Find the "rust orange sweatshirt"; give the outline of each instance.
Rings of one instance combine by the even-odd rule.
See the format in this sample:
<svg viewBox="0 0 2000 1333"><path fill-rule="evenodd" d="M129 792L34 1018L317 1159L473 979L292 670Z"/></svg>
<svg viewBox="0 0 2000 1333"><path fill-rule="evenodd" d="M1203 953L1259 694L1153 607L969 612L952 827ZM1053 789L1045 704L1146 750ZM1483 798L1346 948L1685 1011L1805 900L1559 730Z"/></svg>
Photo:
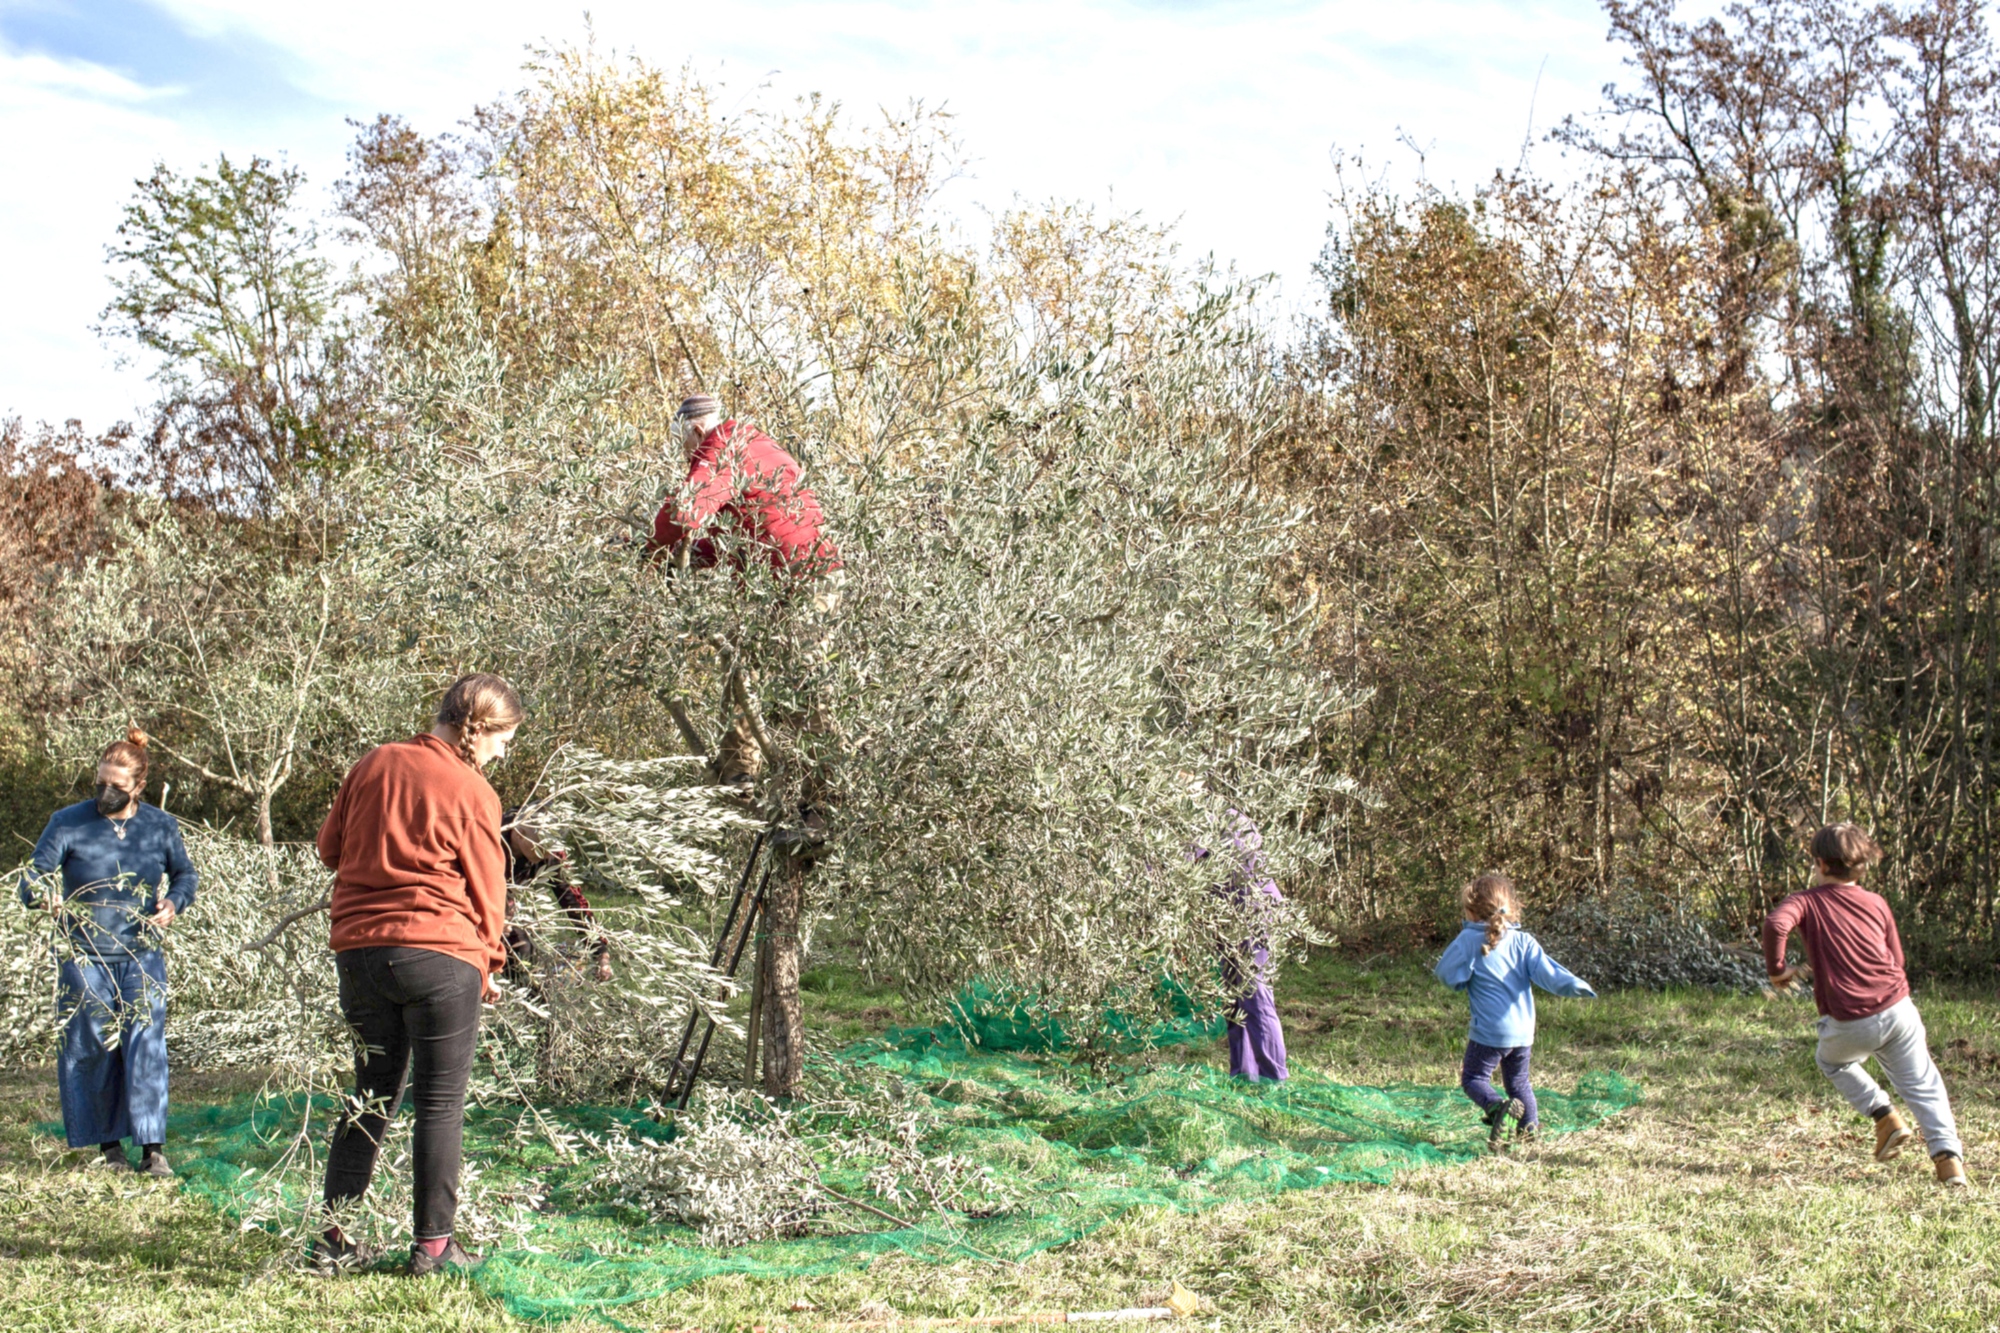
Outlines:
<svg viewBox="0 0 2000 1333"><path fill-rule="evenodd" d="M504 966L506 867L499 798L483 776L445 743L427 734L376 748L357 762L343 781L316 842L321 860L336 873L331 910L331 947L335 952L389 944L427 949L465 960L489 978Z"/></svg>

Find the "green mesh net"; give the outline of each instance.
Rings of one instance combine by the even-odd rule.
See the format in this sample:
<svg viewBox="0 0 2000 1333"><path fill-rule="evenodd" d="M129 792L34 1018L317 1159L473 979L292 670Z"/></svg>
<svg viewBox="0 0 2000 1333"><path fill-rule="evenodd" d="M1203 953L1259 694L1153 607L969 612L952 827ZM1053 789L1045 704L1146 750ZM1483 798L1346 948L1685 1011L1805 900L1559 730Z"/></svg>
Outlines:
<svg viewBox="0 0 2000 1333"><path fill-rule="evenodd" d="M972 1047L989 1052L1059 1052L1073 1048L1073 1037L1059 1019L1027 998L982 980L966 986L946 1007L950 1033ZM1101 1016L1095 1039L1117 1050L1152 1049L1221 1039L1227 1027L1221 1014L1204 1010L1177 979L1162 976L1157 983L1151 1014L1166 1014L1165 1019L1142 1019L1116 1009L1107 1009ZM893 1029L884 1036L894 1045L927 1046L945 1038L945 1030L926 1028Z"/></svg>
<svg viewBox="0 0 2000 1333"><path fill-rule="evenodd" d="M484 1262L475 1280L517 1316L545 1319L614 1310L714 1275L801 1276L857 1267L892 1251L921 1260L1019 1259L1090 1234L1135 1207L1191 1210L1336 1182L1388 1183L1398 1171L1474 1160L1484 1149L1484 1125L1456 1087L1344 1085L1303 1069L1282 1085L1248 1085L1206 1065L1158 1062L1098 1076L1062 1057L1023 1054L1055 1035L1008 1019L965 1024L896 1030L837 1052L827 1072L857 1089L880 1092L887 1079L934 1112L924 1149L976 1160L1007 1186L1013 1205L994 1216L928 1216L908 1227L843 1212L840 1235L813 1235L720 1249L700 1244L695 1231L582 1197L586 1165L564 1163L532 1129L531 1118L600 1136L619 1123L633 1136L669 1138L674 1130L632 1110L597 1107L473 1110L467 1115L466 1156L488 1189L516 1180L543 1200L528 1233ZM270 1182L263 1176L307 1109L297 1098L265 1097L175 1113L171 1126L184 1186L238 1217ZM1568 1093L1538 1090L1544 1134L1564 1134L1595 1125L1639 1100L1636 1087L1613 1073L1592 1073ZM869 1197L866 1162L821 1161L825 1185L853 1197ZM311 1109L329 1124L335 1109L329 1102Z"/></svg>

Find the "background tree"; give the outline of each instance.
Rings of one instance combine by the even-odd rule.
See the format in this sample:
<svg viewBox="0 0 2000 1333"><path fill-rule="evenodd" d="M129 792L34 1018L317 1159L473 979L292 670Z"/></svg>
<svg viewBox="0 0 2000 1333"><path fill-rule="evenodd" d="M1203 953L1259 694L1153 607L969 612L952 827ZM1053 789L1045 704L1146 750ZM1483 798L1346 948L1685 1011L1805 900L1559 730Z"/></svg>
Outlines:
<svg viewBox="0 0 2000 1333"><path fill-rule="evenodd" d="M339 316L331 263L319 252L316 226L299 209L302 173L255 156L241 167L222 155L210 173L182 177L163 164L139 184L107 255L114 267L115 298L105 311L105 331L128 338L160 359L154 377L165 392L154 423L149 484L167 489L254 502L267 498L272 489L338 463L362 448L367 432L353 363L358 332Z"/></svg>
<svg viewBox="0 0 2000 1333"><path fill-rule="evenodd" d="M275 847L274 804L287 785L304 773L324 787L364 737L378 734L385 717L414 718L413 684L396 679L407 666L401 632L368 623L375 596L357 562L336 547L337 536L321 514L317 525L301 507L316 502L292 491L273 498L291 502L285 525L318 541L290 549L266 543L255 526L150 502L113 527L105 551L87 561L52 600L41 645L52 688L65 705L54 739L80 764L130 721L146 727L167 764L160 779L226 790L246 799L259 845Z"/></svg>

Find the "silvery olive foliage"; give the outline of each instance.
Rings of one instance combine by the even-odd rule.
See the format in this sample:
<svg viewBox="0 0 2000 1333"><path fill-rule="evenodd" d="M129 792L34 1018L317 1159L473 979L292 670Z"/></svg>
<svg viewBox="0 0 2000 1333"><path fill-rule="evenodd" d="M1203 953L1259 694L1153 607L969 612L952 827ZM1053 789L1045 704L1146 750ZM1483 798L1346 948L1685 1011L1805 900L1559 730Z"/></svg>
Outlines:
<svg viewBox="0 0 2000 1333"><path fill-rule="evenodd" d="M749 1114L725 1095L706 1094L676 1122L676 1136L666 1141L635 1136L619 1128L591 1145L598 1165L582 1192L587 1199L639 1212L654 1222L677 1222L696 1228L705 1244L728 1245L803 1234L827 1202L817 1183L817 1173L807 1146L792 1132L789 1114L765 1102Z"/></svg>
<svg viewBox="0 0 2000 1333"><path fill-rule="evenodd" d="M257 840L273 845L272 802L294 779L357 755L391 718L400 725L413 704L409 638L371 616L380 596L336 531L343 497L316 486L283 488L273 493L273 513L254 523L201 515L141 496L116 521L110 542L55 588L36 645L51 688L68 706L51 718L50 736L59 752L82 766L135 721L152 733L155 783L207 784L236 792L249 801Z"/></svg>
<svg viewBox="0 0 2000 1333"><path fill-rule="evenodd" d="M675 755L620 761L580 745L563 745L543 764L520 815L538 832L548 835L588 881L627 891L666 884L709 890L724 884L736 866L718 851L736 832L760 826L739 806L721 799L695 756Z"/></svg>
<svg viewBox="0 0 2000 1333"><path fill-rule="evenodd" d="M589 1145L596 1164L582 1192L587 1199L635 1211L656 1222L675 1222L696 1228L704 1244L723 1246L794 1236L845 1232L885 1221L999 1213L1018 1202L989 1166L938 1146L942 1122L935 1112L893 1097L856 1101L856 1088L815 1087L813 1097L785 1108L756 1093L705 1087L668 1141L637 1135L620 1127ZM852 1195L831 1187L824 1177L828 1170L860 1170L863 1186Z"/></svg>
<svg viewBox="0 0 2000 1333"><path fill-rule="evenodd" d="M736 1028L719 1006L734 989L708 968L708 943L683 896L711 897L733 870L715 846L747 820L707 787L686 787L687 762L622 763L576 747L558 751L534 777L536 831L595 891L596 928L609 943L619 980L602 984L590 975L591 944L538 885L523 886L513 919L533 941L533 958L487 1011L470 1097L474 1105L516 1108L519 1129L572 1161L591 1146L542 1115L539 1105L555 1099L619 1100L664 1083L672 1044L663 1038L692 1006L712 1010L730 1033ZM341 1017L323 906L331 877L308 846L265 847L229 832L185 824L183 837L202 878L195 902L162 936L169 976L168 1049L177 1068L258 1068L296 1110L274 1142L278 1159L264 1171L245 1205L244 1220L305 1238L325 1224L315 1205L331 1119L305 1110L314 1098L337 1105L349 1099L355 1047ZM0 915L0 1063L36 1063L53 1055L56 959L68 946L53 915L17 910ZM392 1126L374 1188L341 1215L349 1235L392 1244L410 1215L406 1115ZM460 1188L459 1231L472 1243L491 1244L523 1231L538 1199L484 1183L470 1161Z"/></svg>
<svg viewBox="0 0 2000 1333"><path fill-rule="evenodd" d="M1292 596L1283 571L1305 516L1247 485L1233 461L1257 445L1268 408L1236 300L1213 293L1175 313L1143 357L1112 340L1087 359L1037 352L1032 344L922 327L906 335L938 356L982 365L981 411L925 420L889 417L873 437L897 443L865 450L804 416L762 422L803 459L841 554L840 581L800 579L724 530L716 568L681 571L624 540L686 471L674 446L638 437L591 371L518 384L469 300L398 372L409 445L355 529L398 601L387 614L426 621L431 653L485 664L524 683L545 726L618 725L630 740L681 749L667 705L684 706L705 748L747 707L768 749L756 815L783 825L808 801L827 811L834 831L807 904L921 998L943 998L976 976L1005 982L1088 1031L1106 1006L1145 1009L1168 973L1211 1000L1216 943L1246 932L1188 854L1236 806L1262 824L1270 867L1282 884L1311 878L1329 863L1328 805L1351 786L1320 763L1318 740L1355 698L1310 666L1315 607Z"/></svg>
<svg viewBox="0 0 2000 1333"><path fill-rule="evenodd" d="M325 948L324 917L318 933L296 930L264 950L245 949L283 911L312 903L324 893L325 874L309 849L290 846L266 849L241 837L196 826L183 826L184 839L201 878L195 905L160 936L169 971L169 1053L177 1066L190 1068L271 1067L288 1079L315 1079L346 1061L350 1050L335 1006L332 956ZM0 1064L40 1062L54 1054L57 959L71 950L60 918L43 912L0 912ZM25 865L6 877L10 907L16 877L29 873ZM274 903L269 886L275 873L282 894Z"/></svg>
<svg viewBox="0 0 2000 1333"><path fill-rule="evenodd" d="M1756 992L1766 987L1765 971L1752 950L1731 942L1718 926L1701 918L1681 903L1649 899L1628 887L1610 900L1582 899L1552 910L1535 925L1535 934L1553 956L1596 988L1660 990L1679 987Z"/></svg>

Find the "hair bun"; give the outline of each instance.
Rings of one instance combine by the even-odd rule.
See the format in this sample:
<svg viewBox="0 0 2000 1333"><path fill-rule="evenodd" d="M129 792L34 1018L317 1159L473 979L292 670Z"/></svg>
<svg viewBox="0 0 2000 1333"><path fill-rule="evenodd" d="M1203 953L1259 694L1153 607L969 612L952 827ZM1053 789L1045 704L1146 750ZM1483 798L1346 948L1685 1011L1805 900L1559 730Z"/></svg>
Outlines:
<svg viewBox="0 0 2000 1333"><path fill-rule="evenodd" d="M151 739L149 735L135 725L130 725L126 737L127 743L143 749L149 745Z"/></svg>

